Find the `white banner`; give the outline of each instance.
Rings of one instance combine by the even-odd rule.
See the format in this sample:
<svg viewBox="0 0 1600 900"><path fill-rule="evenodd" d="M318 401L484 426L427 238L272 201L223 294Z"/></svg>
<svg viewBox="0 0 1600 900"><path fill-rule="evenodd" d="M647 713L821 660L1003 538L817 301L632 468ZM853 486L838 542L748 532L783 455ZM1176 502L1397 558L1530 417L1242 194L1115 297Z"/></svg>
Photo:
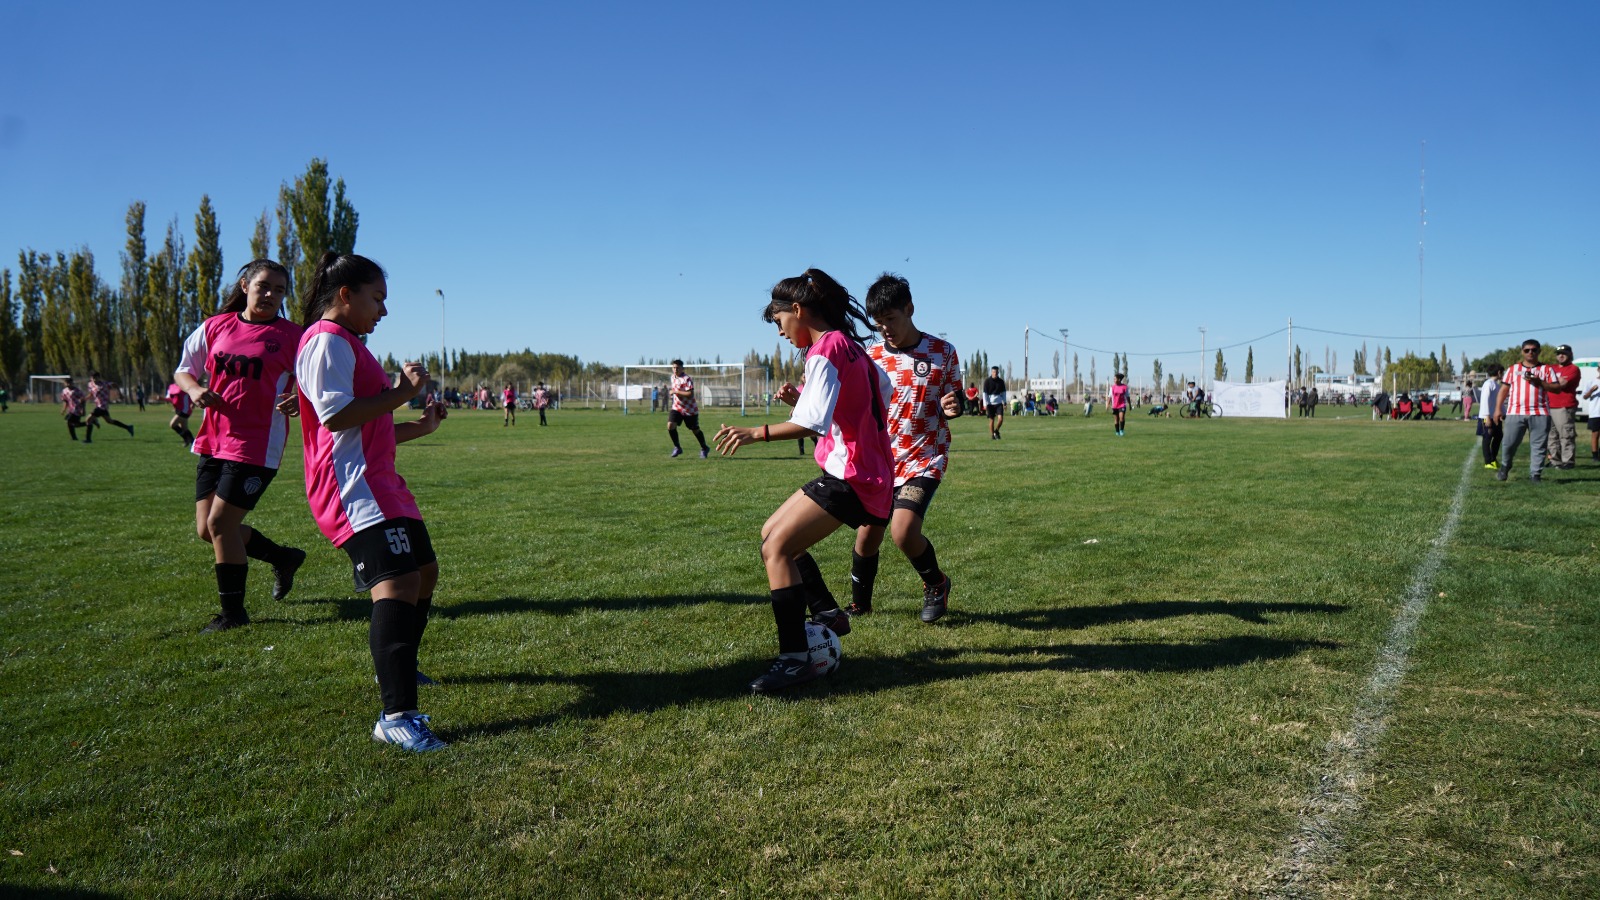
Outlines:
<svg viewBox="0 0 1600 900"><path fill-rule="evenodd" d="M1285 400L1287 383L1283 381L1259 383L1236 383L1217 381L1212 386L1213 416L1236 417L1288 418Z"/></svg>

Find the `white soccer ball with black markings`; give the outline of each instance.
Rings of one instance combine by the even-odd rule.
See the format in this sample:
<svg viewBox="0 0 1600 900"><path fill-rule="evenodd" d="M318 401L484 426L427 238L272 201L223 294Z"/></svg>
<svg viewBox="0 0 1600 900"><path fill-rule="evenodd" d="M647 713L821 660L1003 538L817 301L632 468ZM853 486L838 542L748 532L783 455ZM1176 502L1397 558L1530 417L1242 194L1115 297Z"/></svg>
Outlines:
<svg viewBox="0 0 1600 900"><path fill-rule="evenodd" d="M810 664L815 675L819 677L830 674L838 667L842 653L840 640L836 633L820 623L808 622L806 626Z"/></svg>

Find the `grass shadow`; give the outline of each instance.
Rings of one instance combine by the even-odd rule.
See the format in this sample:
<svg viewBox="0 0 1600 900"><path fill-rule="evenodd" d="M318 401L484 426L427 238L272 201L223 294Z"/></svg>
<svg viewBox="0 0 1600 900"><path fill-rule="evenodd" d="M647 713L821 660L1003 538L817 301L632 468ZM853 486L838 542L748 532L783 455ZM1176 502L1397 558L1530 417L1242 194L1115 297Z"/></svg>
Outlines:
<svg viewBox="0 0 1600 900"><path fill-rule="evenodd" d="M1274 613L1343 613L1349 608L1345 605L1325 603L1250 602L1219 601L1148 601L1095 606L1081 606L1026 610L1004 613L960 612L962 618L974 622L988 622L1025 630L1078 630L1102 625L1198 615L1225 615L1254 624L1271 624L1267 616Z"/></svg>
<svg viewBox="0 0 1600 900"><path fill-rule="evenodd" d="M1039 645L995 649L932 648L894 656L849 656L834 674L780 696L784 700L802 701L837 695L867 694L895 688L995 673L1105 671L1160 673L1199 672L1288 657L1311 650L1336 650L1337 643L1249 636L1232 636L1189 643L1163 642ZM721 665L681 672L601 672L576 675L509 673L452 676L451 685L578 685L584 695L558 711L439 730L449 740L537 729L568 718L595 719L621 712L648 712L671 707L749 696L748 682L761 672L764 659L746 658Z"/></svg>
<svg viewBox="0 0 1600 900"><path fill-rule="evenodd" d="M541 613L565 615L588 611L632 611L694 606L710 603L721 603L733 605L763 605L769 602L770 596L727 593L602 598L538 599L518 597L466 601L432 606L430 618L452 620L467 616L502 614ZM337 621L365 620L370 617L371 601L365 597L295 599L283 601L288 604L334 606Z"/></svg>

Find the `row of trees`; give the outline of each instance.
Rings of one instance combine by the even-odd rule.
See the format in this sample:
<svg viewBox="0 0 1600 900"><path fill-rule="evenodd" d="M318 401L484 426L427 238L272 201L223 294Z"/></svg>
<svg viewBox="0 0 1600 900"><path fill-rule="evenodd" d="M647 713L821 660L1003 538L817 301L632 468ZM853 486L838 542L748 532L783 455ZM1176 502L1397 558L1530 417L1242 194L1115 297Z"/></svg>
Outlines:
<svg viewBox="0 0 1600 900"><path fill-rule="evenodd" d="M168 223L161 247L152 251L146 239L146 205L140 200L129 205L125 220L127 237L115 286L103 277L89 248L50 252L20 250L14 288L12 269L0 267L0 381L16 386L30 374L99 372L128 386L139 382L159 392L178 363L184 339L207 316L215 313L227 289L220 230L209 195L203 195L195 217L192 249L176 218ZM268 211L262 213L251 240L252 258L275 257L292 272L294 284L306 283L323 251L353 252L359 216L346 198L343 179L330 184L326 160L312 159L303 175L280 187L276 210L276 254L269 252L271 231ZM298 318L299 300L292 300L285 314Z"/></svg>

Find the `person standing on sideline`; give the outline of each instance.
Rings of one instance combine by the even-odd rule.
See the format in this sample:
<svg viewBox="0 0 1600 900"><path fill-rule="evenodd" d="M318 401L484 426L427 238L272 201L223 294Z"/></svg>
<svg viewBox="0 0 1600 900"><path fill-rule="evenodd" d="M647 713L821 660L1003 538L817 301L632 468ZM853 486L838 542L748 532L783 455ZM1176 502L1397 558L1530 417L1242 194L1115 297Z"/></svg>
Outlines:
<svg viewBox="0 0 1600 900"><path fill-rule="evenodd" d="M963 388L957 350L948 341L920 330L913 322L914 306L908 281L886 272L868 288L865 310L883 339L867 348L870 359L888 378L887 413L889 441L894 458L894 490L889 530L894 543L921 578L923 586L922 622L932 624L947 612L951 587L950 577L939 567L934 545L921 533L925 516L946 471L951 440L948 420L961 416ZM858 527L852 555L851 576L852 602L847 610L852 616L870 614L884 525L869 524Z"/></svg>
<svg viewBox="0 0 1600 900"><path fill-rule="evenodd" d="M806 353L804 393L787 383L780 388L779 398L795 407L788 422L749 428L722 425L715 436L720 454L731 455L748 443L819 435L815 458L823 473L787 498L762 526L760 552L769 584L779 655L770 668L748 685L753 693L770 693L809 681L819 675L810 658L805 614L809 605L816 621L842 634L849 631L849 619L831 598L809 548L843 526L888 525L893 499L894 466L884 402L885 378L867 355L857 324L869 325L865 315L849 292L822 270L813 268L775 284L762 318L776 325L781 336Z"/></svg>
<svg viewBox="0 0 1600 900"><path fill-rule="evenodd" d="M144 385L141 383L135 386L135 399L140 412L145 412L146 394Z"/></svg>
<svg viewBox="0 0 1600 900"><path fill-rule="evenodd" d="M1499 364L1491 363L1485 367L1485 380L1480 389L1478 406L1479 410L1479 419L1478 432L1482 437L1482 451L1486 469L1498 470L1500 466L1498 459L1503 437L1503 429L1501 423L1494 418L1498 407L1502 386L1498 380L1504 369Z"/></svg>
<svg viewBox="0 0 1600 900"><path fill-rule="evenodd" d="M1536 484L1542 481L1541 472L1545 462L1550 421L1546 385L1555 377L1551 367L1538 362L1541 345L1537 340L1527 339L1521 347L1522 360L1506 369L1498 407L1494 416L1503 429L1503 443L1496 479L1506 481L1517 450L1524 436L1531 436L1530 480Z"/></svg>
<svg viewBox="0 0 1600 900"><path fill-rule="evenodd" d="M1547 385L1550 422L1550 442L1549 455L1554 466L1559 469L1569 470L1575 467L1576 441L1575 419L1578 403L1578 390L1581 380L1580 370L1573 363L1573 351L1570 345L1562 344L1556 348L1556 363L1550 368L1555 379Z"/></svg>
<svg viewBox="0 0 1600 900"><path fill-rule="evenodd" d="M188 336L173 380L205 414L191 450L201 458L196 469L195 520L198 537L212 545L220 611L202 630L214 633L250 624L244 601L249 558L267 562L273 569L272 599L281 601L290 593L295 573L307 558L304 550L280 546L244 522L277 474L288 432L287 416L299 414L294 392L294 356L302 328L280 315L289 281L288 269L273 260L257 259L241 268L231 291L216 315L207 318Z"/></svg>
<svg viewBox="0 0 1600 900"><path fill-rule="evenodd" d="M983 400L989 423L991 439L1000 439L1004 418L1004 408L1007 390L1005 381L1000 376L999 366L991 366L989 375L984 381L982 387Z"/></svg>
<svg viewBox="0 0 1600 900"><path fill-rule="evenodd" d="M1475 386L1469 378L1464 385L1458 403L1463 409L1463 421L1473 419L1472 410L1475 404L1476 396Z"/></svg>
<svg viewBox="0 0 1600 900"><path fill-rule="evenodd" d="M1113 415L1114 431L1117 436L1125 436L1126 418L1129 406L1129 388L1125 381L1125 373L1114 373L1114 384L1109 389L1107 405Z"/></svg>
<svg viewBox="0 0 1600 900"><path fill-rule="evenodd" d="M1587 429L1589 433L1591 449L1591 459L1596 462L1600 462L1600 382L1591 385L1583 396L1587 418Z"/></svg>
<svg viewBox="0 0 1600 900"><path fill-rule="evenodd" d="M414 421L395 424L393 413L424 390L430 375L421 363L407 362L393 380L361 341L386 314L387 284L382 267L362 256L329 252L323 255L303 296L305 330L297 357L307 502L320 530L352 560L355 589L371 594L369 646L384 708L372 730L372 740L420 753L443 749L448 745L431 732L428 716L418 710L418 685L434 683L417 668L418 653L439 578L438 560L414 496L396 470L396 445L434 433L447 412L436 400Z"/></svg>
<svg viewBox="0 0 1600 900"><path fill-rule="evenodd" d="M503 427L514 426L517 395L515 388L512 383L508 382L502 392L502 399L504 410Z"/></svg>
<svg viewBox="0 0 1600 900"><path fill-rule="evenodd" d="M546 411L550 404L549 392L541 381L536 387L533 393L533 405L539 416L539 426L547 426Z"/></svg>
<svg viewBox="0 0 1600 900"><path fill-rule="evenodd" d="M126 430L131 438L134 433L133 427L114 419L109 412L110 392L109 384L101 380L100 373L96 371L91 373L88 385L88 395L93 406L87 421L91 434L97 419L103 419L111 424ZM88 442L88 434L85 441Z"/></svg>
<svg viewBox="0 0 1600 900"><path fill-rule="evenodd" d="M671 406L668 416L668 432L674 446L671 457L676 458L682 454L678 433L679 423L686 425L700 445L700 459L706 459L710 453L698 420L699 407L695 397L693 379L686 373L682 359L674 359L671 363L674 368L670 386Z"/></svg>
<svg viewBox="0 0 1600 900"><path fill-rule="evenodd" d="M82 417L85 407L85 397L83 391L76 386L72 378L67 376L61 394L62 414L66 421L70 437L75 443L78 439L76 432L77 427L86 427L84 443L91 442L92 432L92 425L85 426Z"/></svg>

